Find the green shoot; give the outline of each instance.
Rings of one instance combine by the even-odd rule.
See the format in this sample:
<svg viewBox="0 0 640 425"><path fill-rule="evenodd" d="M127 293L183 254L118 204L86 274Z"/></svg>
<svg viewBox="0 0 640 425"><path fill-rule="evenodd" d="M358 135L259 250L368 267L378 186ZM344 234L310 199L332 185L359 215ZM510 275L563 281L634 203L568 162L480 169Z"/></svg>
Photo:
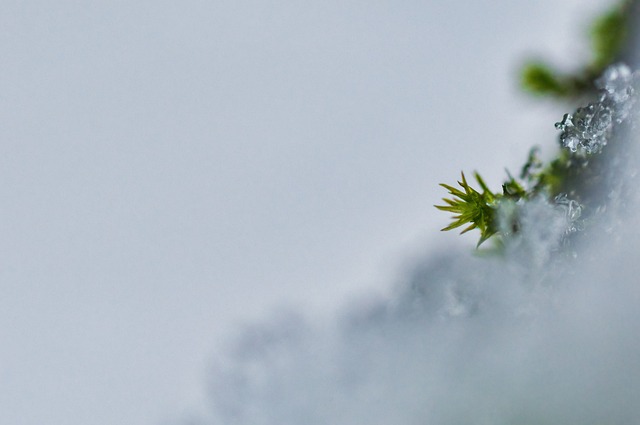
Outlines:
<svg viewBox="0 0 640 425"><path fill-rule="evenodd" d="M436 208L456 214L453 218L454 222L442 229L442 231L448 231L466 225L461 234L477 228L481 232L481 237L478 246L490 237L497 232L496 207L497 196L491 192L480 175L476 172L474 176L481 188L480 192L471 187L466 180L464 173L461 173L461 180L457 184L464 190L445 184L440 185L448 190L452 198L442 198L446 205L435 205Z"/></svg>

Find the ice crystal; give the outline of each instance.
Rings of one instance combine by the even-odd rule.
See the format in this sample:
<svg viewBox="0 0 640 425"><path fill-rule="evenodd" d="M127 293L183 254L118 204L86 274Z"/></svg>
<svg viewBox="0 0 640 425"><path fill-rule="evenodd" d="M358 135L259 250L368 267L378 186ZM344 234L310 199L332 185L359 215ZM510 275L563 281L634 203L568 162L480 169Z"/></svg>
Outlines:
<svg viewBox="0 0 640 425"><path fill-rule="evenodd" d="M589 155L599 153L609 140L614 124L623 122L628 116L635 102L634 86L639 78L637 73L632 73L628 66L621 64L616 64L606 69L601 78L595 81L595 85L600 91L600 97L598 101L577 109L574 114L565 114L561 122L556 123L556 128L562 131L560 141L563 147L567 148L572 152L577 152Z"/></svg>
<svg viewBox="0 0 640 425"><path fill-rule="evenodd" d="M556 207L564 212L567 227L564 234L570 234L582 229L582 222L579 220L582 214L582 206L576 201L568 197L567 194L561 193L554 198Z"/></svg>
<svg viewBox="0 0 640 425"><path fill-rule="evenodd" d="M581 149L588 154L597 153L606 145L612 121L610 109L598 103L591 103L586 107L578 108L574 115L569 114L565 114L561 122L556 124L556 127L564 132L560 135L561 144L572 152L576 152Z"/></svg>

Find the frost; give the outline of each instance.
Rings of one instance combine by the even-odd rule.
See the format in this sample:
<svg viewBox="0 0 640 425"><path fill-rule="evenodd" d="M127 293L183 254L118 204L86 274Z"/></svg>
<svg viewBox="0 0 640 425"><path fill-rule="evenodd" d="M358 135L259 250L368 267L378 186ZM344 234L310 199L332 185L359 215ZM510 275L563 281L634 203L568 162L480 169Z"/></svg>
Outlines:
<svg viewBox="0 0 640 425"><path fill-rule="evenodd" d="M526 201L521 200L516 202L511 201L501 202L498 208L500 232L507 237L502 239L506 249L505 255L513 262L525 264L538 272L548 267L552 257L557 253L561 252L567 241L569 236L582 228L582 224L579 219L582 213L582 206L574 200L569 199L566 195L560 195L551 201L544 196L537 196Z"/></svg>
<svg viewBox="0 0 640 425"><path fill-rule="evenodd" d="M572 152L580 152L588 155L599 153L609 141L614 124L622 123L628 116L635 103L635 91L634 87L639 79L638 73L632 73L628 66L620 64L610 66L595 83L596 87L600 90L600 97L598 101L577 109L574 114L565 114L561 122L555 124L556 128L562 131L560 138L561 144Z"/></svg>
<svg viewBox="0 0 640 425"><path fill-rule="evenodd" d="M498 214L500 233L512 239L516 238L520 243L525 239L535 240L544 239L545 248L558 245L563 241L564 237L583 229L583 223L581 219L583 206L575 200L569 198L567 194L561 193L550 202L542 196L537 196L526 201L522 200L516 201L504 200L498 204ZM545 226L539 226L542 222Z"/></svg>

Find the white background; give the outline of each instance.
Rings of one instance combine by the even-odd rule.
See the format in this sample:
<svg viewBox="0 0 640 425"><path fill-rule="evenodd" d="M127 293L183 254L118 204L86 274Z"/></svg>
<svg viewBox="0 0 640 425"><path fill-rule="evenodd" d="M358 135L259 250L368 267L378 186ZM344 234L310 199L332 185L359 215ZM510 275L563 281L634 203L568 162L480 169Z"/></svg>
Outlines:
<svg viewBox="0 0 640 425"><path fill-rule="evenodd" d="M437 184L456 181L461 170L479 170L495 188L504 176L504 166L516 172L534 142L552 148L563 107L520 95L516 72L524 59L539 54L568 69L589 55L584 35L589 19L609 3L604 1L373 1L81 1L3 1L0 7L0 334L0 424L152 424L181 417L205 403L208 357L239 324L260 319L285 304L318 317L327 317L354 296L386 292L411 258L436 249L438 244L465 243L472 247L477 234L464 238L438 232L449 220L431 206L445 193Z"/></svg>

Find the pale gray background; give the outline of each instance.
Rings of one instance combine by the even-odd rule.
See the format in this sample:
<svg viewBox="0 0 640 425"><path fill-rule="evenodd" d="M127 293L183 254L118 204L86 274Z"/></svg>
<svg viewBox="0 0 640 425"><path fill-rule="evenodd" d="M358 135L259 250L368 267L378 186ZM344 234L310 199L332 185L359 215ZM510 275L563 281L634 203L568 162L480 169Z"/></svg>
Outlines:
<svg viewBox="0 0 640 425"><path fill-rule="evenodd" d="M589 54L583 35L588 22L608 1L359 1L22 1L4 0L0 6L0 147L0 424L151 424L183 415L204 404L208 357L238 323L257 320L282 305L292 305L324 318L358 294L386 292L409 259L442 243L474 243L476 234L464 239L437 231L449 221L432 207L444 193L436 184L455 181L460 170L480 170L494 186L502 180L504 166L517 170L532 143L554 144L553 123L566 108L519 95L515 73L523 58L537 51L569 69Z"/></svg>

